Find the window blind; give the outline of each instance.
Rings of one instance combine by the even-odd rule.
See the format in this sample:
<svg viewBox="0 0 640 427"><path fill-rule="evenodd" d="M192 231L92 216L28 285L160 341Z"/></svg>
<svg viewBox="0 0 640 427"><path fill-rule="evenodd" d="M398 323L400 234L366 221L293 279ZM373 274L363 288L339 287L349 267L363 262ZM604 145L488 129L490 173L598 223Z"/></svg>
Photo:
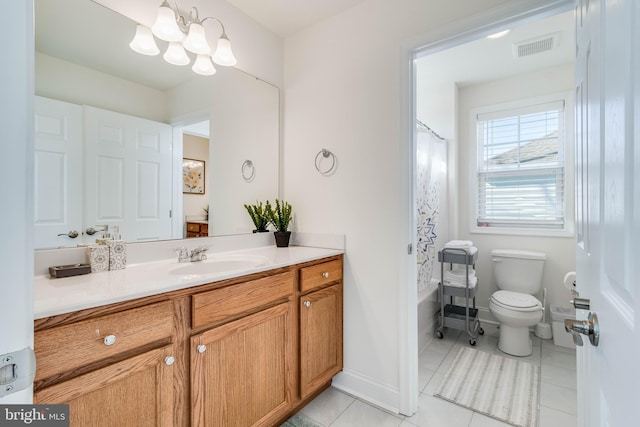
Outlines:
<svg viewBox="0 0 640 427"><path fill-rule="evenodd" d="M560 101L477 115L477 145L478 149L477 176L477 225L481 227L502 227L560 229L564 228L564 174L564 102Z"/></svg>

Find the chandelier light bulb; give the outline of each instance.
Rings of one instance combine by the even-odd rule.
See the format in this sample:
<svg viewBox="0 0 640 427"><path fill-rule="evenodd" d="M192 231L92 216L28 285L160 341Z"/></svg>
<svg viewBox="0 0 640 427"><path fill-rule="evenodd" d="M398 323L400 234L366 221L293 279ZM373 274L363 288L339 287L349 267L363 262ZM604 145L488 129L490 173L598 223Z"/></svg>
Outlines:
<svg viewBox="0 0 640 427"><path fill-rule="evenodd" d="M168 47L163 57L167 62L172 64L181 66L186 65L190 63L190 59L187 54L181 43L177 42L170 42Z"/></svg>
<svg viewBox="0 0 640 427"><path fill-rule="evenodd" d="M184 42L184 48L193 53L200 55L208 55L212 52L207 42L204 27L199 23L194 22L189 25L189 30L188 35Z"/></svg>
<svg viewBox="0 0 640 427"><path fill-rule="evenodd" d="M192 68L195 73L202 75L212 75L216 73L216 70L209 56L207 55L197 55L197 57Z"/></svg>
<svg viewBox="0 0 640 427"><path fill-rule="evenodd" d="M149 28L142 25L137 25L136 32L134 38L129 45L132 50L138 53L151 56L154 56L160 53L158 46L156 44L151 31Z"/></svg>
<svg viewBox="0 0 640 427"><path fill-rule="evenodd" d="M157 16L155 22L151 28L138 24L134 38L129 45L133 51L146 55L158 55L160 52L154 36L160 40L168 42L168 46L163 55L164 60L173 65L183 66L192 63L188 51L196 55L191 69L198 74L208 76L216 73L214 63L224 66L234 66L237 61L232 51L230 41L226 34L224 25L218 18L210 16L200 19L198 15L198 10L194 5L188 14L182 14L176 4L173 10L168 1L164 0L157 11ZM217 42L215 52L212 56L212 50L207 41L207 36L203 23L208 20L215 20L222 28L222 33Z"/></svg>
<svg viewBox="0 0 640 427"><path fill-rule="evenodd" d="M225 33L223 33L218 41L216 50L213 56L213 61L218 64L224 66L231 66L236 65L237 61L231 49L230 41L229 40Z"/></svg>
<svg viewBox="0 0 640 427"><path fill-rule="evenodd" d="M154 35L160 39L165 41L172 42L182 41L184 38L184 34L179 27L176 20L176 15L172 9L167 5L166 0L158 10L157 18L151 29Z"/></svg>

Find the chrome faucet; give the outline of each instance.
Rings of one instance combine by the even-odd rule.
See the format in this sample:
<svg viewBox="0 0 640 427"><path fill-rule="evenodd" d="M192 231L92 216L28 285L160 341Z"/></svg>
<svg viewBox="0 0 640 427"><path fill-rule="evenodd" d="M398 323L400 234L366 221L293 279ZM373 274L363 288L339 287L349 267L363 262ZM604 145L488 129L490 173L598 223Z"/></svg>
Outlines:
<svg viewBox="0 0 640 427"><path fill-rule="evenodd" d="M175 248L174 250L178 255L178 262L180 263L189 262L190 260L190 254L187 248L183 247L179 247L181 248Z"/></svg>
<svg viewBox="0 0 640 427"><path fill-rule="evenodd" d="M175 248L174 250L178 255L178 262L182 263L187 262L195 262L202 261L207 259L206 252L208 248L204 246L200 246L190 251L184 247Z"/></svg>
<svg viewBox="0 0 640 427"><path fill-rule="evenodd" d="M209 248L202 246L200 246L192 250L190 257L190 261L193 262L202 261L207 259L206 252Z"/></svg>

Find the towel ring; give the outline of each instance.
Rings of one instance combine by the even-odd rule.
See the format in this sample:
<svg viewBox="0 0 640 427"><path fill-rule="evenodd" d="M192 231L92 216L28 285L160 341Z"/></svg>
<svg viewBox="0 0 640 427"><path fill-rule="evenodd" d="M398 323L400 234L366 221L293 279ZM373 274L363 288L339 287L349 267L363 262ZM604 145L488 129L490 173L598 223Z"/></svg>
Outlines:
<svg viewBox="0 0 640 427"><path fill-rule="evenodd" d="M243 178L246 182L250 182L254 179L255 175L255 167L252 161L250 160L245 160L242 165L241 169L241 173Z"/></svg>
<svg viewBox="0 0 640 427"><path fill-rule="evenodd" d="M332 152L328 150L323 148L322 150L318 152L315 158L315 167L317 171L323 175L330 175L334 171L336 164L336 157ZM331 164L329 168L325 170L322 170L319 165L319 161L323 158L331 158Z"/></svg>

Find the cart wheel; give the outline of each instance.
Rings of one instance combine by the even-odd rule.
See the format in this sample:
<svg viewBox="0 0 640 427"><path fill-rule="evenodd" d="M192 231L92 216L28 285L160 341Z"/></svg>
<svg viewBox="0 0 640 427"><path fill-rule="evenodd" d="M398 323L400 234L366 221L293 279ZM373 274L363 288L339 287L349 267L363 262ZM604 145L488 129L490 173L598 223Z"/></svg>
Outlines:
<svg viewBox="0 0 640 427"><path fill-rule="evenodd" d="M478 331L479 335L484 335L484 330L481 326Z"/></svg>
<svg viewBox="0 0 640 427"><path fill-rule="evenodd" d="M476 340L474 339L470 339L469 342L471 346L475 346L476 344Z"/></svg>
<svg viewBox="0 0 640 427"><path fill-rule="evenodd" d="M440 331L436 331L436 334L437 338L442 339L443 337L443 333Z"/></svg>

